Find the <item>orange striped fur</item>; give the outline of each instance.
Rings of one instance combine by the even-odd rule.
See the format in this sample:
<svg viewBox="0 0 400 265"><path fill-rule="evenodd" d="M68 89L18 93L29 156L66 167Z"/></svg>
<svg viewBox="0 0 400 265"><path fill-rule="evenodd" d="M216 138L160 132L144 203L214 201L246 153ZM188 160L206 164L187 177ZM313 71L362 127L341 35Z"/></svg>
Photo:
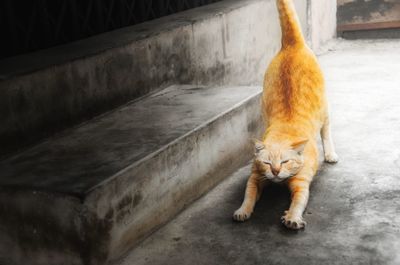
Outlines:
<svg viewBox="0 0 400 265"><path fill-rule="evenodd" d="M290 207L283 215L282 221L285 226L292 229L300 229L306 227L302 215L307 204L309 193L309 187L318 167L317 135L321 134L324 149L325 161L335 163L338 158L331 139L327 102L324 89L324 79L316 58L310 48L306 45L292 0L277 0L277 4L282 32L282 46L280 51L272 61L267 70L264 81L264 89L262 98L263 106L263 112L267 129L261 141L256 141L256 152L251 174L246 187L245 198L242 205L234 214L233 218L238 221L244 221L250 218L255 204L262 192L264 185L271 182L282 182L287 183L292 194L292 201Z"/></svg>

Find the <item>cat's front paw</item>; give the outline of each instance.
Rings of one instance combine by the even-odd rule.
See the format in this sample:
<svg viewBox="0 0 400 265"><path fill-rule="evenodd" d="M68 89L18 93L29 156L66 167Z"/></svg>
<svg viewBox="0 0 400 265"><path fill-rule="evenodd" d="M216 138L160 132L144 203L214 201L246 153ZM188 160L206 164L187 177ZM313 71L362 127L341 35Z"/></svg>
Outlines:
<svg viewBox="0 0 400 265"><path fill-rule="evenodd" d="M330 163L337 163L339 159L338 155L334 152L326 154L325 155L325 162Z"/></svg>
<svg viewBox="0 0 400 265"><path fill-rule="evenodd" d="M305 228L306 224L306 223L300 215L300 217L296 216L293 216L286 211L285 212L284 216L280 217L282 222L287 228L296 230L303 229Z"/></svg>
<svg viewBox="0 0 400 265"><path fill-rule="evenodd" d="M251 212L248 212L241 208L240 208L234 212L233 216L233 220L240 222L243 222L249 219L251 215Z"/></svg>

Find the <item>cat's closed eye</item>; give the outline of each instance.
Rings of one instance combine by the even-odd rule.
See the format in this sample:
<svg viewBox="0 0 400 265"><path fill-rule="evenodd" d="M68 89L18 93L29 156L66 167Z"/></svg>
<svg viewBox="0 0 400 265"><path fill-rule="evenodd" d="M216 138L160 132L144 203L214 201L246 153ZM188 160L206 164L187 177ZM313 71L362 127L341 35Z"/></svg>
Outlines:
<svg viewBox="0 0 400 265"><path fill-rule="evenodd" d="M291 160L285 160L281 161L281 164L284 164L289 162Z"/></svg>

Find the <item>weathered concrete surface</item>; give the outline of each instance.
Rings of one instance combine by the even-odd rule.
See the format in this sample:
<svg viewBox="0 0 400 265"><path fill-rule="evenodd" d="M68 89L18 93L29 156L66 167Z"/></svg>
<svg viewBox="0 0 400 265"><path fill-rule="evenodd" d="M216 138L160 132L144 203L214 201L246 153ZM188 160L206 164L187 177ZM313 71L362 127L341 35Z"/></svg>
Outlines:
<svg viewBox="0 0 400 265"><path fill-rule="evenodd" d="M245 223L234 223L231 219L232 213L241 204L249 167L242 168L166 226L147 239L118 265L193 264L301 264L307 265L334 264L366 264L395 265L400 264L400 219L398 215L400 208L400 115L400 76L397 70L400 66L400 41L361 41L355 42L339 41L336 45L332 45L329 53L320 57L327 81L328 96L331 106L333 133L340 161L337 165L323 165L312 186L310 200L305 215L308 225L304 231L294 232L286 230L280 223L280 217L289 205L289 193L285 188L278 186L267 188L251 219Z"/></svg>
<svg viewBox="0 0 400 265"><path fill-rule="evenodd" d="M72 194L82 197L97 186L130 165L139 163L145 158L182 136L195 130L201 125L208 125L208 121L228 110L236 104L247 102L251 98L257 98L260 92L260 87L206 87L188 85L169 87L140 101L121 107L106 115L97 118L77 128L67 131L60 135L49 139L37 146L0 162L0 187L27 187L39 190Z"/></svg>
<svg viewBox="0 0 400 265"><path fill-rule="evenodd" d="M338 26L365 23L376 23L394 21L400 21L400 5L399 1L395 0L375 0L371 1L361 0L337 0L338 10L337 14L338 22Z"/></svg>
<svg viewBox="0 0 400 265"><path fill-rule="evenodd" d="M313 0L308 0L308 31L308 37L311 48L315 51L319 50L325 43L331 40L336 37L337 25L337 2L334 0L321 0L317 1Z"/></svg>
<svg viewBox="0 0 400 265"><path fill-rule="evenodd" d="M400 38L400 2L396 0L378 0L370 1L338 0L338 10L337 14L338 20L338 36L348 39L367 39L390 38Z"/></svg>
<svg viewBox="0 0 400 265"><path fill-rule="evenodd" d="M49 264L72 265L87 264L90 253L90 248L92 243L88 242L90 232L97 239L102 239L97 235L101 228L94 217L92 213L88 213L82 203L78 198L62 194L58 194L25 189L7 189L0 187L0 265L36 264ZM105 257L100 253L103 251L97 251L94 261L101 261ZM90 226L83 220L92 220ZM101 248L101 241L96 247Z"/></svg>
<svg viewBox="0 0 400 265"><path fill-rule="evenodd" d="M263 73L268 63L280 46L280 27L274 0L227 0L130 27L125 28L66 45L13 58L6 59L0 62L0 144L0 157L22 146L32 143L57 131L75 124L141 96L172 84L232 85L244 85L261 84ZM303 29L307 32L307 0L296 0Z"/></svg>
<svg viewBox="0 0 400 265"><path fill-rule="evenodd" d="M249 159L252 147L250 139L260 133L260 87L203 87L188 85L170 87L139 101L127 105L79 127L68 131L16 156L0 162L0 264L5 265L29 264L34 265L91 264L100 265L119 256L156 228L165 222Z"/></svg>

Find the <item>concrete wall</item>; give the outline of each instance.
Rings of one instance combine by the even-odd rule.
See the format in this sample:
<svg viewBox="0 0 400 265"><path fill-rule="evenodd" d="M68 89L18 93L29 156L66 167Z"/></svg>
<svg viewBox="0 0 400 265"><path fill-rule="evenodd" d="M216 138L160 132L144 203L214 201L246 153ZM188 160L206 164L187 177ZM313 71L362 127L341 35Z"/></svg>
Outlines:
<svg viewBox="0 0 400 265"><path fill-rule="evenodd" d="M308 39L309 31L310 31L310 27L308 19L308 12L309 4L307 0L293 0L301 25L302 31L306 39Z"/></svg>
<svg viewBox="0 0 400 265"><path fill-rule="evenodd" d="M337 21L336 16L337 8L337 4L335 0L308 0L309 8L309 31L310 29L309 39L311 46L314 50L319 50L323 44L335 37L336 37L336 31Z"/></svg>

